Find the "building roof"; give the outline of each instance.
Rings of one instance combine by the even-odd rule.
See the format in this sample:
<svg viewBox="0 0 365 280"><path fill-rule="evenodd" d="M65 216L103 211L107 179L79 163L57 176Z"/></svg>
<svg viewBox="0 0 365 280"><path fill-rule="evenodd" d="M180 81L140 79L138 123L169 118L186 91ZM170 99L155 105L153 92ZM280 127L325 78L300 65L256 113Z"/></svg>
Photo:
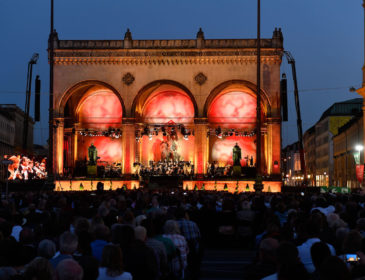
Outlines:
<svg viewBox="0 0 365 280"><path fill-rule="evenodd" d="M341 102L336 102L323 113L319 121L320 121L330 116L348 116L355 115L362 111L363 102L363 98L356 98L354 99L353 99Z"/></svg>
<svg viewBox="0 0 365 280"><path fill-rule="evenodd" d="M13 115L11 114L16 113L17 113L21 115L23 117L25 116L25 112L15 104L0 104L0 112L6 112L10 117L11 115L11 119L14 119ZM34 124L35 123L32 117L30 115L29 117L29 122Z"/></svg>
<svg viewBox="0 0 365 280"><path fill-rule="evenodd" d="M346 123L338 129L338 132L334 137L346 131L347 130L354 124L363 117L363 113L361 110L361 112L357 114Z"/></svg>

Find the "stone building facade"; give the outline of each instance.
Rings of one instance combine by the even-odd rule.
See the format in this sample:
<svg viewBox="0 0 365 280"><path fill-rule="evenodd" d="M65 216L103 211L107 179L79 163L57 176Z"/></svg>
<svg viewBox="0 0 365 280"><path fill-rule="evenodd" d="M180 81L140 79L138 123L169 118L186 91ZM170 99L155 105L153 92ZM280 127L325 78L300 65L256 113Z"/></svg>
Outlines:
<svg viewBox="0 0 365 280"><path fill-rule="evenodd" d="M54 67L54 103L53 166L55 173L62 174L69 168L74 168L78 161L83 160L86 147L93 139L89 141L87 137L116 134L118 139L104 140L121 152L121 162L123 175L133 173L134 162L148 162L153 160L152 144L148 144L148 135L156 138L165 133L163 123L167 126L171 123L184 125L190 133L188 142L190 151L183 157L193 163L196 175L206 173L209 162L216 160L212 152L215 148L212 133L225 140L235 135L253 137L242 144L252 147L255 142L255 112L247 112L252 118L243 116L238 120L229 112L221 118L212 111L218 99L236 94L238 100L256 100L256 39L206 39L200 29L195 39L181 40L133 40L129 29L122 40L60 40L57 35L53 41L55 54ZM267 175L280 174L281 143L280 90L280 68L283 51L283 37L280 30L275 29L272 38L261 40L261 61L262 133L262 173ZM159 102L163 99L166 92L174 92L175 96L191 105L192 115L166 118L166 112L161 112L161 116L154 114L163 107ZM96 108L85 104L97 94L104 94L98 100L113 101L110 106L120 106L121 115L108 117L111 123L105 124L105 115L98 115ZM235 96L226 100L235 103ZM248 148L254 154L255 148ZM144 129L150 131L144 135ZM247 155L243 147L243 156Z"/></svg>

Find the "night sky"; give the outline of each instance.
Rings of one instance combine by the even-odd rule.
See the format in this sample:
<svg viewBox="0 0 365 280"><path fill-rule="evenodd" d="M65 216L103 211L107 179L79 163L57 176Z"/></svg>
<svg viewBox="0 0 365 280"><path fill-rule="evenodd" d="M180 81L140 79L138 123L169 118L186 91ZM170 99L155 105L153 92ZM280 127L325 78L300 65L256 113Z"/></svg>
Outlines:
<svg viewBox="0 0 365 280"><path fill-rule="evenodd" d="M282 27L285 49L290 51L296 60L303 124L304 131L317 122L323 111L336 102L361 97L355 93L349 93L349 87L360 88L362 80L363 50L363 10L361 0L344 1L340 0L261 0L262 10L262 38L271 38L274 27ZM195 38L197 30L202 26L206 39L219 38L256 38L256 0L132 0L55 0L55 27L61 39L122 39L127 28L131 28L133 39L184 39ZM34 133L34 143L45 144L48 137L48 92L49 69L46 52L49 29L50 0L0 0L0 48L1 52L0 73L0 103L14 103L24 110L27 64L33 53L37 51L40 55L38 63L34 67L34 76L40 74L42 82L41 122L36 125ZM283 124L283 145L289 144L297 140L296 116L295 111L290 67L284 58L282 65L282 72L287 72L289 92L289 122ZM33 94L32 99L31 114L33 114Z"/></svg>

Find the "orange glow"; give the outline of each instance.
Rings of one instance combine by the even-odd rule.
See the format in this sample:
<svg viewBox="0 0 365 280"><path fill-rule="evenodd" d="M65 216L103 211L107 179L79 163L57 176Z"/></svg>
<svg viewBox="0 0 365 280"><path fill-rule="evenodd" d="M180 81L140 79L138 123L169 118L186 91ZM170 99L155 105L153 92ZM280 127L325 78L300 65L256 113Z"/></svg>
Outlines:
<svg viewBox="0 0 365 280"><path fill-rule="evenodd" d="M251 192L255 192L253 187L255 182L253 181L183 181L183 187L184 189L188 188L188 190L194 190L196 184L199 190L204 186L205 190L209 190L212 191L216 189L218 191L223 191L226 183L227 185L227 191L232 193L236 192L237 184L238 182L238 192L244 192L248 191ZM263 191L266 192L281 192L281 188L282 184L280 181L263 181L264 188ZM249 186L249 190L246 189L247 183Z"/></svg>
<svg viewBox="0 0 365 280"><path fill-rule="evenodd" d="M122 162L122 138L116 139L102 136L98 137L94 137L78 136L79 143L78 150L78 159L81 160L88 159L88 147L93 143L96 148L101 161L107 162L109 164L116 162Z"/></svg>
<svg viewBox="0 0 365 280"><path fill-rule="evenodd" d="M116 95L112 92L107 90L100 90L91 94L85 98L80 105L78 110L79 114L79 121L84 124L86 124L91 127L98 128L107 128L113 124L121 124L123 111L120 101Z"/></svg>
<svg viewBox="0 0 365 280"><path fill-rule="evenodd" d="M251 158L252 155L254 164L256 161L256 150L255 137L249 137L231 136L220 139L214 135L210 137L211 153L211 157L210 161L217 161L220 166L233 165L232 152L234 146L237 143L241 149L241 155L242 157L241 162L241 166L247 166L247 161L245 157Z"/></svg>
<svg viewBox="0 0 365 280"><path fill-rule="evenodd" d="M122 188L124 184L128 189L140 188L139 187L139 181L135 180L129 181L115 180L109 181L111 180L94 180L96 181L88 180L56 180L55 182L54 180L55 187L55 191L89 191L96 190L96 187L98 182L102 182L104 185L104 190L110 190L110 189L114 190Z"/></svg>
<svg viewBox="0 0 365 280"><path fill-rule="evenodd" d="M193 122L194 116L194 106L189 96L183 93L175 91L164 91L155 94L147 100L146 105L144 106L142 115L145 122L148 123L165 124L171 121L178 124L189 123Z"/></svg>
<svg viewBox="0 0 365 280"><path fill-rule="evenodd" d="M246 129L249 130L254 128L256 123L256 97L248 93L237 91L231 91L223 94L214 99L208 110L208 120L210 123L219 125L223 127Z"/></svg>

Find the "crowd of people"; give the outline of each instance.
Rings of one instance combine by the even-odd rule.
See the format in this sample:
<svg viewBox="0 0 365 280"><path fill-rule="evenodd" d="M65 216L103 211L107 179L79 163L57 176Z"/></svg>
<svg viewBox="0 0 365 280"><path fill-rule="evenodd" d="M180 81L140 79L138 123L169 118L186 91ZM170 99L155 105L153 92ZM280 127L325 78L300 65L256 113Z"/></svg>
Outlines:
<svg viewBox="0 0 365 280"><path fill-rule="evenodd" d="M11 193L7 199L2 199L0 206L0 279L154 279L198 279L202 257L206 247L239 247L256 251L252 264L242 267L242 279L364 279L365 275L365 198L362 194L307 194L235 193L210 191L156 190L137 189L131 190L84 192L41 192Z"/></svg>

